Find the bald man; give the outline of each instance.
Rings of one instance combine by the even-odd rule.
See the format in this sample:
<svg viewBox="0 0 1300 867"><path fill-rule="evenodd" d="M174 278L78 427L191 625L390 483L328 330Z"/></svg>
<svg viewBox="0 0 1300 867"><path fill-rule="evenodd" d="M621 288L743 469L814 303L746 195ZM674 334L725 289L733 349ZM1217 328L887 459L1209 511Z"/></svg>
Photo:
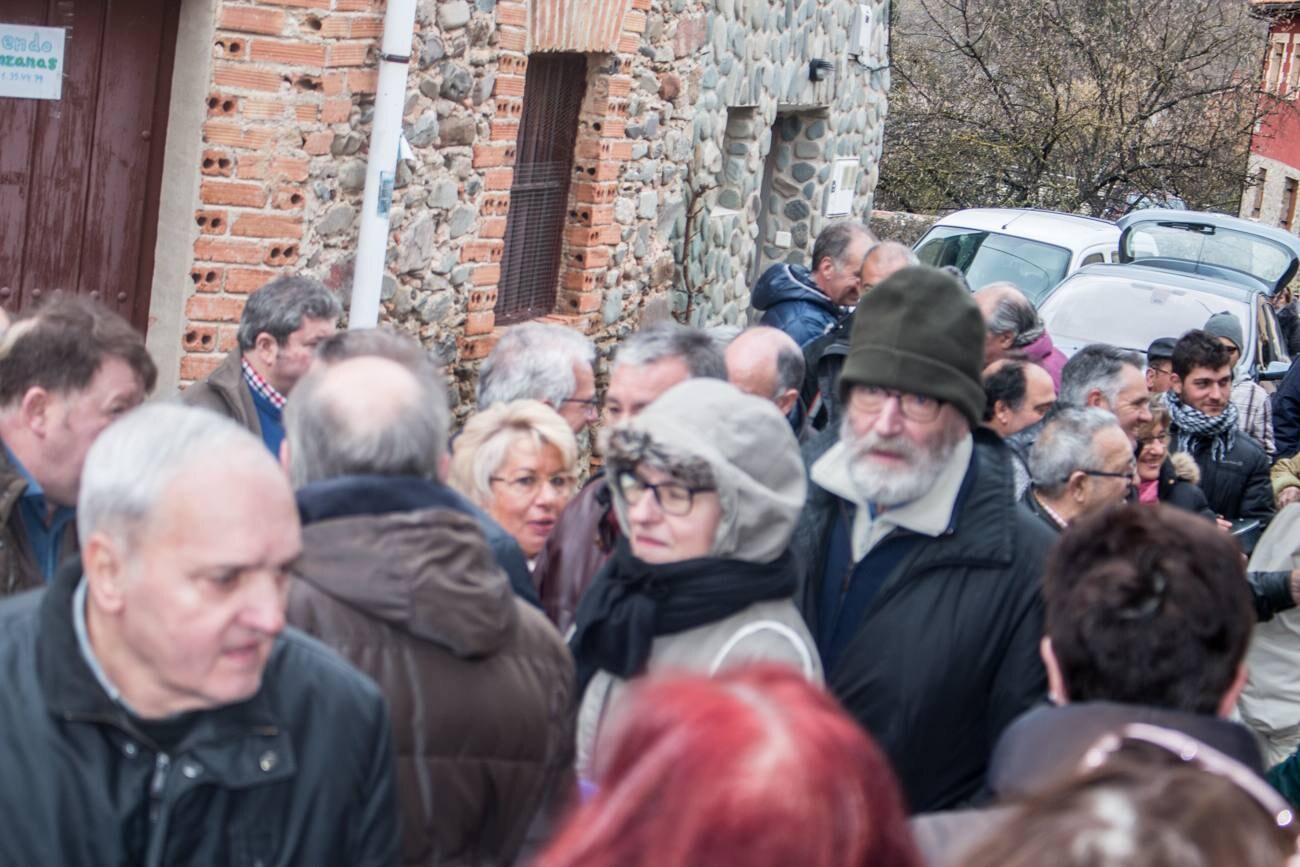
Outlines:
<svg viewBox="0 0 1300 867"><path fill-rule="evenodd" d="M870 249L864 258L860 273L861 293L864 294L901 268L920 264L912 249L897 241L882 241Z"/></svg>
<svg viewBox="0 0 1300 867"><path fill-rule="evenodd" d="M725 356L728 379L735 386L746 393L772 401L788 419L796 435L800 435L805 427L804 416L799 399L799 390L804 378L804 356L798 345L790 336L776 328L759 325L745 330L728 345Z"/></svg>
<svg viewBox="0 0 1300 867"><path fill-rule="evenodd" d="M1060 390L1060 376L1067 359L1063 353L1055 347L1032 303L1013 283L1003 281L989 284L976 291L974 298L986 323L985 366L1004 358L1026 360L1043 367L1051 376L1056 389Z"/></svg>

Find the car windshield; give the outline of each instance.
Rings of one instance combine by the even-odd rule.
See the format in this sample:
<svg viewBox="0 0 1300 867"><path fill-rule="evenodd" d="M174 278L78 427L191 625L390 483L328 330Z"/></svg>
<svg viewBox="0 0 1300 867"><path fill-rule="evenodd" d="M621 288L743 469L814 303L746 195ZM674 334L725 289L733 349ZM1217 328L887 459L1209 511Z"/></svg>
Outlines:
<svg viewBox="0 0 1300 867"><path fill-rule="evenodd" d="M1130 227L1125 237L1126 253L1131 259L1164 258L1233 269L1252 275L1272 286L1283 277L1294 259L1291 251L1275 241L1245 232L1198 223L1156 222L1139 222Z"/></svg>
<svg viewBox="0 0 1300 867"><path fill-rule="evenodd" d="M1071 255L1068 249L1045 243L998 233L947 226L935 226L915 249L921 263L938 267L953 265L964 273L973 290L997 281L1008 281L1014 284L1034 303L1062 280L1068 271Z"/></svg>
<svg viewBox="0 0 1300 867"><path fill-rule="evenodd" d="M1177 337L1189 330L1202 328L1213 314L1226 311L1236 316L1247 333L1252 322L1247 301L1181 287L1109 276L1078 273L1060 286L1042 305L1039 315L1056 344L1069 354L1087 344L1101 342L1144 352L1152 341L1161 337Z"/></svg>

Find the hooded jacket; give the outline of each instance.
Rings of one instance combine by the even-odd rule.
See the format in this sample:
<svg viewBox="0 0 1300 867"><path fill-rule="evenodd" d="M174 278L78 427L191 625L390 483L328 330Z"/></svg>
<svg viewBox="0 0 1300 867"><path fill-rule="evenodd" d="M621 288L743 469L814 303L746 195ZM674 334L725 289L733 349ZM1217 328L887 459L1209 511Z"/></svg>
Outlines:
<svg viewBox="0 0 1300 867"><path fill-rule="evenodd" d="M1194 458L1187 452L1175 452L1169 454L1161 466L1157 483L1157 497L1159 501L1206 517L1213 520L1216 514L1209 506L1204 493L1200 488L1201 472Z"/></svg>
<svg viewBox="0 0 1300 867"><path fill-rule="evenodd" d="M1074 775L1087 751L1105 734L1138 722L1181 732L1237 760L1262 777L1263 769L1261 754L1249 730L1239 724L1216 717L1143 706L1098 701L1036 708L1018 719L999 740L990 764L987 795L997 805L1013 804L1047 792ZM999 821L1011 813L1000 806L919 815L912 821L913 831L927 867L952 867L999 826Z"/></svg>
<svg viewBox="0 0 1300 867"><path fill-rule="evenodd" d="M1200 469L1201 477L1200 485L1210 508L1217 514L1230 521L1258 519L1265 526L1272 518L1275 510L1269 473L1270 463L1262 447L1247 435L1241 434L1234 437L1233 446L1221 460L1212 459L1210 445L1205 442L1190 445L1189 451ZM1171 425L1170 432L1176 440L1178 435L1177 424Z"/></svg>
<svg viewBox="0 0 1300 867"><path fill-rule="evenodd" d="M951 808L969 800L981 788L994 742L1008 724L1047 693L1046 674L1039 657L1044 612L1040 588L1042 563L1055 535L1015 500L1010 452L995 432L976 428L972 455L947 529L937 537L919 536L886 577L826 675L828 688L859 723L875 737L891 760L912 810L921 811ZM814 483L791 549L804 570L799 599L807 623L819 630L823 575L836 521L852 505ZM805 447L804 458L809 468L838 441L838 431L828 431ZM881 545L892 539L903 545L915 534L898 527Z"/></svg>
<svg viewBox="0 0 1300 867"><path fill-rule="evenodd" d="M722 380L691 379L668 390L619 429L644 434L654 446L705 461L716 482L721 514L710 556L759 563L773 562L787 550L803 501L806 483L796 440L785 419L770 401L746 395ZM821 680L821 664L810 634L792 599L757 602L722 620L654 639L645 671L680 670L709 674L744 663L761 660L790 663L811 679ZM582 698L578 723L578 765L580 773L589 772L596 742L606 720L625 694L626 682L602 669L595 674ZM628 532L627 505L617 487L611 486L614 506L625 536ZM618 461L611 446L610 466ZM603 572L596 581L610 579Z"/></svg>
<svg viewBox="0 0 1300 867"><path fill-rule="evenodd" d="M304 520L303 551L289 595L288 621L332 646L378 683L391 704L402 820L402 862L409 865L493 865L510 863L519 851L531 820L565 777L572 758L572 662L562 640L539 611L515 597L474 519L448 488L422 480L360 476L306 486L297 493ZM389 491L413 485L426 487L425 508L406 510L409 495Z"/></svg>
<svg viewBox="0 0 1300 867"><path fill-rule="evenodd" d="M823 334L845 312L822 292L813 279L811 271L803 266L780 263L770 266L760 277L751 294L750 305L764 313L758 323L774 327L785 332L802 347Z"/></svg>
<svg viewBox="0 0 1300 867"><path fill-rule="evenodd" d="M1037 339L1015 351L1022 354L1026 360L1039 366L1046 370L1051 377L1058 393L1061 385L1061 375L1063 368L1068 360L1062 351L1056 348L1049 334L1045 331Z"/></svg>
<svg viewBox="0 0 1300 867"><path fill-rule="evenodd" d="M1300 451L1300 364L1293 363L1285 376L1271 397L1273 428L1273 438L1277 456L1283 458L1295 457Z"/></svg>
<svg viewBox="0 0 1300 867"><path fill-rule="evenodd" d="M256 407L244 377L241 365L241 352L237 349L227 354L224 360L208 377L187 387L180 395L181 402L187 405L208 409L231 419L261 439L262 432Z"/></svg>
<svg viewBox="0 0 1300 867"><path fill-rule="evenodd" d="M387 706L376 685L318 642L289 627L277 635L255 696L242 702L185 714L164 723L169 737L154 739L154 725L136 720L108 696L81 653L73 622L72 601L83 572L74 558L47 588L0 602L0 681L5 687L0 706L0 865L77 865L81 867L175 867L240 864L273 867L390 867L398 862L398 828L392 740Z"/></svg>

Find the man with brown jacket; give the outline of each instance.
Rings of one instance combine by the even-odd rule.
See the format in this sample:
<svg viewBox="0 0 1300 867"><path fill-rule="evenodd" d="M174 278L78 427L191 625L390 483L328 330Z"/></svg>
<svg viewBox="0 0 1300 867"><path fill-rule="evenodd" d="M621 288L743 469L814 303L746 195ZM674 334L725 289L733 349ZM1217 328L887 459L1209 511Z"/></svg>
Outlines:
<svg viewBox="0 0 1300 867"><path fill-rule="evenodd" d="M79 484L86 453L99 433L120 415L138 405L155 384L156 370L140 334L114 313L93 302L73 296L57 296L48 303L15 321L0 339L0 487L0 597L41 586L52 579L59 565L75 554L77 543L74 521Z"/></svg>
<svg viewBox="0 0 1300 867"><path fill-rule="evenodd" d="M231 419L263 439L269 450L277 457L283 436L282 410L294 385L311 368L317 344L334 333L342 304L319 280L291 273L272 280L250 295L241 314L237 346L212 374L183 391L182 402L214 411Z"/></svg>
<svg viewBox="0 0 1300 867"><path fill-rule="evenodd" d="M393 359L362 355L316 368L300 382L287 409L285 461L297 490L305 546L289 596L287 620L331 646L379 683L393 710L405 865L495 865L513 862L540 807L554 803L570 772L573 749L573 663L561 638L540 612L515 597L471 513L437 478L447 434L448 408L431 363L418 371Z"/></svg>

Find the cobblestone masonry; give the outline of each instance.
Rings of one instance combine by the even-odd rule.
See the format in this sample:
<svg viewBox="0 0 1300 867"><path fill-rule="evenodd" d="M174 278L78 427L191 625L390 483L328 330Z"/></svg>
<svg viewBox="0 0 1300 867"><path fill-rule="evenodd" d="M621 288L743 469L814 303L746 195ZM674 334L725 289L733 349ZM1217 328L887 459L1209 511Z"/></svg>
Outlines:
<svg viewBox="0 0 1300 867"><path fill-rule="evenodd" d="M776 260L804 261L818 231L835 158L852 159L857 170L851 211L860 218L870 213L885 116L888 70L869 70L846 52L856 5L840 0L534 0L421 0L403 123L415 158L399 162L381 317L416 336L456 367L462 405L471 394L474 370L494 342L496 293L529 52L572 49L588 53L588 87L580 121L565 247L554 319L580 327L605 346L647 319L669 315L698 326L745 321L749 287L758 270ZM315 274L346 295L351 280L383 12L378 0L290 0L254 5L218 0L213 69L201 165L202 179L181 379L205 376L231 346L243 296L284 267ZM816 57L834 64L823 82L810 81L809 64ZM888 14L883 0L873 6L876 16Z"/></svg>

